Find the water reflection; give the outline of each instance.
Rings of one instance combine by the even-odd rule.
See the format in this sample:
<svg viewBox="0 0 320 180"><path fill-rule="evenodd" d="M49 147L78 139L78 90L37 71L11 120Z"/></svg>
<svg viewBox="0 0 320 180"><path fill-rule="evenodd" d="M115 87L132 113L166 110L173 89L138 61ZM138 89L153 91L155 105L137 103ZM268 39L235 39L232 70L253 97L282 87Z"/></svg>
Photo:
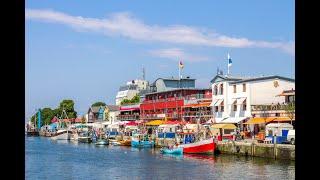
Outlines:
<svg viewBox="0 0 320 180"><path fill-rule="evenodd" d="M26 179L112 179L116 178L121 179L294 179L295 173L295 166L294 162L262 158L230 155L210 155L188 154L179 155L169 154L161 154L159 149L147 148L135 148L124 146L111 146L113 145L99 147L92 144L61 141L53 141L47 138L26 138Z"/></svg>

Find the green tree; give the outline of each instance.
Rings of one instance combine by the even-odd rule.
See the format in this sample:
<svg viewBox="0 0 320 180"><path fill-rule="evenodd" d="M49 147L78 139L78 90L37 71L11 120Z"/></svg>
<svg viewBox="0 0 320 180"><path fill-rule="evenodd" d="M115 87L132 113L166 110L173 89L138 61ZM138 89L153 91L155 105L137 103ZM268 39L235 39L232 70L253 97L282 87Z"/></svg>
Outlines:
<svg viewBox="0 0 320 180"><path fill-rule="evenodd" d="M292 102L288 103L288 104L284 106L284 109L291 121L291 125L292 123L292 121L295 117L295 103L293 102Z"/></svg>
<svg viewBox="0 0 320 180"><path fill-rule="evenodd" d="M91 107L96 107L99 106L97 107L102 106L106 106L106 103L102 102L96 102L92 104Z"/></svg>
<svg viewBox="0 0 320 180"><path fill-rule="evenodd" d="M63 108L65 110L68 117L69 118L75 118L77 117L77 113L74 109L74 101L72 100L63 100L60 104L58 110L56 111L62 112ZM61 114L60 112L59 116Z"/></svg>

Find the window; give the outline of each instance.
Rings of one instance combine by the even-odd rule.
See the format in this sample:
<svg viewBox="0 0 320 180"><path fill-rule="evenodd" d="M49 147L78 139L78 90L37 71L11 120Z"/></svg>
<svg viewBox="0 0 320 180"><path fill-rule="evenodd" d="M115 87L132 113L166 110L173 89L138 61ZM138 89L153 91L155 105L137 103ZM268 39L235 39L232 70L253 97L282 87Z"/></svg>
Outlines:
<svg viewBox="0 0 320 180"><path fill-rule="evenodd" d="M233 111L237 111L237 104L235 102L233 105Z"/></svg>
<svg viewBox="0 0 320 180"><path fill-rule="evenodd" d="M221 84L220 87L220 95L223 95L223 84Z"/></svg>
<svg viewBox="0 0 320 180"><path fill-rule="evenodd" d="M224 112L224 104L223 100L220 107L220 111L223 112Z"/></svg>
<svg viewBox="0 0 320 180"><path fill-rule="evenodd" d="M218 112L218 106L215 106L215 112Z"/></svg>
<svg viewBox="0 0 320 180"><path fill-rule="evenodd" d="M233 85L233 93L236 93L236 85Z"/></svg>
<svg viewBox="0 0 320 180"><path fill-rule="evenodd" d="M243 92L246 92L246 84L243 84Z"/></svg>
<svg viewBox="0 0 320 180"><path fill-rule="evenodd" d="M213 94L216 95L218 94L218 89L217 85L214 86L214 90Z"/></svg>
<svg viewBox="0 0 320 180"><path fill-rule="evenodd" d="M245 101L244 99L243 103L242 107L243 105L242 110L245 111L246 111L247 107L246 100Z"/></svg>

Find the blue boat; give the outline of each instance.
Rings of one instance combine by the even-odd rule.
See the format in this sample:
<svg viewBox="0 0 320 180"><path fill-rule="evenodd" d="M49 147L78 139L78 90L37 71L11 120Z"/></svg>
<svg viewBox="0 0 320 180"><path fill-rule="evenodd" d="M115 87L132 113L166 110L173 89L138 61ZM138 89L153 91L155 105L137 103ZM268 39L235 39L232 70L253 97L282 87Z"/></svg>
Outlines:
<svg viewBox="0 0 320 180"><path fill-rule="evenodd" d="M147 135L141 134L135 134L132 136L131 145L133 147L138 147L147 148L151 148L155 146L155 142L153 140L149 139Z"/></svg>
<svg viewBox="0 0 320 180"><path fill-rule="evenodd" d="M160 149L161 153L166 154L183 154L183 148L175 148L171 149L167 148L162 148Z"/></svg>

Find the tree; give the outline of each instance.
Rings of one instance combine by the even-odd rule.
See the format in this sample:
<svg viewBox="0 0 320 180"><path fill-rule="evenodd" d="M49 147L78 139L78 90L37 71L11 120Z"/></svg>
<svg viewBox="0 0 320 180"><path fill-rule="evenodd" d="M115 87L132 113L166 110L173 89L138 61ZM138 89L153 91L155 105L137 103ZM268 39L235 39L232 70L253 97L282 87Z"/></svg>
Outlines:
<svg viewBox="0 0 320 180"><path fill-rule="evenodd" d="M77 113L74 109L74 104L73 100L64 100L60 103L59 110L57 111L62 112L63 108L65 110L68 117L69 118L75 118L77 117Z"/></svg>
<svg viewBox="0 0 320 180"><path fill-rule="evenodd" d="M102 102L96 102L92 104L91 107L96 107L99 106L97 107L102 106L106 106L106 103Z"/></svg>
<svg viewBox="0 0 320 180"><path fill-rule="evenodd" d="M288 104L284 106L284 109L291 121L291 125L292 123L292 121L295 117L295 103L293 102L292 102L288 103Z"/></svg>
<svg viewBox="0 0 320 180"><path fill-rule="evenodd" d="M40 110L41 114L41 120L40 124L41 126L50 124L51 123L51 119L55 116L54 112L55 111L48 107L44 108ZM38 123L38 110L31 118L32 123L37 125ZM35 121L36 119L36 123Z"/></svg>

